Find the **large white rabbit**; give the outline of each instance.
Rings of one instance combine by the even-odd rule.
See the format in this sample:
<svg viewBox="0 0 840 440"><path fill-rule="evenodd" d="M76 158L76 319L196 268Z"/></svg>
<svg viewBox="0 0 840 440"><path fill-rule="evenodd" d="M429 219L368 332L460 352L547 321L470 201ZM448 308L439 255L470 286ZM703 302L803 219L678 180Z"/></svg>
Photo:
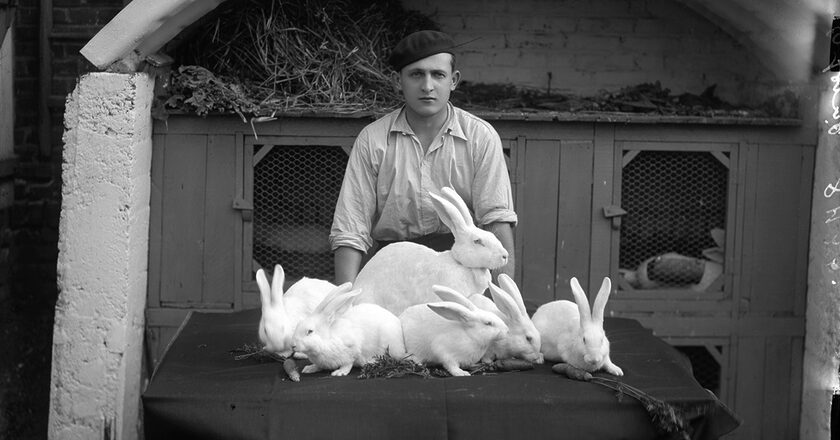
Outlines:
<svg viewBox="0 0 840 440"><path fill-rule="evenodd" d="M461 294L450 288L436 285L432 290L445 301L410 306L398 317L402 323L406 351L410 359L423 364L440 365L453 376L467 376L471 374L461 368L476 364L482 358L493 343L506 335L508 331L507 325L493 313L480 309Z"/></svg>
<svg viewBox="0 0 840 440"><path fill-rule="evenodd" d="M396 315L400 315L408 306L438 301L431 288L436 284L448 286L467 296L484 292L488 287L491 279L490 270L504 266L508 260L508 253L493 233L479 228L474 224L467 205L452 188L444 187L439 195L430 192L436 210L442 221L454 234L454 243L450 251L437 252L425 246L411 242L399 242L384 247L362 268L354 283L354 288L363 289L362 295L357 299L357 303L373 303L381 305Z"/></svg>
<svg viewBox="0 0 840 440"><path fill-rule="evenodd" d="M546 361L564 362L589 372L594 372L602 369L611 374L618 376L623 376L623 370L610 360L610 345L603 328L604 312L611 290L610 278L605 277L596 297L591 312L587 296L574 276L569 283L576 303L565 300L554 301L541 305L532 317L532 321L541 334L542 342L541 350Z"/></svg>
<svg viewBox="0 0 840 440"><path fill-rule="evenodd" d="M260 291L261 307L261 318L259 323L258 334L264 350L287 357L292 354L291 344L293 332L299 321L310 314L315 308L336 286L328 281L304 277L289 287L284 295L283 290L286 274L279 264L275 266L271 284L267 279L264 271L261 267L256 274L256 280Z"/></svg>
<svg viewBox="0 0 840 440"><path fill-rule="evenodd" d="M380 306L373 304L365 304L353 305L353 301L361 292L357 289L351 291L352 285L348 282L334 289L316 308L311 315L300 321L294 333L292 348L307 355L311 363L303 368L302 373L312 373L323 370L331 370L331 376L346 376L353 366L362 366L367 363L374 361L376 357L387 353L396 360L406 356L401 323L397 317Z"/></svg>

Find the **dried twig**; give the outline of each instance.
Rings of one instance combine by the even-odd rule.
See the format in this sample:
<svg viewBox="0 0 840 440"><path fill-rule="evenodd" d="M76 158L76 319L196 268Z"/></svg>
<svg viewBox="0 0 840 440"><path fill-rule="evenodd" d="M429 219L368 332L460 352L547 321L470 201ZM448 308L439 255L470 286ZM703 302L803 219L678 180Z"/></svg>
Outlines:
<svg viewBox="0 0 840 440"><path fill-rule="evenodd" d="M246 343L239 347L231 350L230 353L234 354L234 360L238 361L246 359L252 359L261 362L284 362L285 358L275 353L266 351L261 347L254 343Z"/></svg>
<svg viewBox="0 0 840 440"><path fill-rule="evenodd" d="M619 401L622 395L627 395L637 400L644 406L656 428L660 433L664 433L676 435L685 440L689 440L690 436L687 430L689 427L685 412L663 401L652 396L637 388L615 380L596 376L587 381L607 387L616 391Z"/></svg>

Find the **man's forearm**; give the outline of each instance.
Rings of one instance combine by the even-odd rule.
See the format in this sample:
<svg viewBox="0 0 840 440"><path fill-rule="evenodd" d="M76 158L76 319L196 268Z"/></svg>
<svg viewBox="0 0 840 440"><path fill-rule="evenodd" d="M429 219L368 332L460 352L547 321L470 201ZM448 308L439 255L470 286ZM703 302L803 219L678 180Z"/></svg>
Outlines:
<svg viewBox="0 0 840 440"><path fill-rule="evenodd" d="M496 222L486 225L485 229L492 232L499 240L508 252L508 261L506 265L498 269L491 272L493 280L495 281L500 273L505 273L513 279L515 270L515 255L514 236L512 224L507 222Z"/></svg>
<svg viewBox="0 0 840 440"><path fill-rule="evenodd" d="M363 255L362 252L354 248L341 246L337 248L334 253L335 284L340 285L346 282L354 282L359 271Z"/></svg>

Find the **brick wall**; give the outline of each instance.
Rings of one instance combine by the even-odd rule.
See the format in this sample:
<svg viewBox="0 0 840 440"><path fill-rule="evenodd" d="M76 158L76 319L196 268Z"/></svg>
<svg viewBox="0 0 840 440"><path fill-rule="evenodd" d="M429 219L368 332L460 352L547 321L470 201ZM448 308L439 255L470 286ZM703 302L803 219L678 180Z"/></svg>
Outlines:
<svg viewBox="0 0 840 440"><path fill-rule="evenodd" d="M123 0L52 0L52 32L50 40L51 76L49 106L51 121L47 140L42 147L39 129L39 34L41 14L39 0L18 0L15 27L14 103L15 111L14 151L17 159L14 176L14 203L10 215L0 211L0 317L2 333L0 339L0 373L0 438L46 438L49 403L50 366L54 306L57 294L56 279L56 266L61 187L60 183L64 103L67 95L73 88L79 75L94 68L78 54L79 49L122 8ZM10 294L4 297L4 271L7 266L11 275ZM4 265L3 255L9 249L11 254L8 265ZM10 223L2 223L7 217Z"/></svg>
<svg viewBox="0 0 840 440"><path fill-rule="evenodd" d="M410 8L431 13L436 22L459 42L469 42L460 49L458 67L466 81L489 83L513 83L546 89L551 74L550 88L561 93L594 94L603 89L613 91L622 87L657 81L674 92L699 94L710 85L717 84L716 95L732 102L756 105L788 84L775 76L750 49L744 47L714 24L678 2L669 0L486 0L479 2L455 2L448 0L424 0L410 3Z"/></svg>

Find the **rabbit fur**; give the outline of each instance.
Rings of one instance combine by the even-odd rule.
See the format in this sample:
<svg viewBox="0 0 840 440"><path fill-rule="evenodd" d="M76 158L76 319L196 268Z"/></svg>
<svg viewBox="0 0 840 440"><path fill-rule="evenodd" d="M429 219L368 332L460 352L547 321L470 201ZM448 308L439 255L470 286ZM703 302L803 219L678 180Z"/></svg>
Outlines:
<svg viewBox="0 0 840 440"><path fill-rule="evenodd" d="M591 312L587 296L574 276L569 282L576 303L565 300L553 301L540 306L531 319L541 335L542 341L541 350L546 361L559 362L566 362L578 368L591 372L602 370L617 376L623 376L623 370L610 360L610 345L603 329L604 312L611 290L610 278L605 277L595 299Z"/></svg>
<svg viewBox="0 0 840 440"><path fill-rule="evenodd" d="M383 248L369 260L359 273L353 287L364 290L356 302L378 304L399 316L408 306L438 301L431 289L434 284L449 286L467 296L485 292L491 280L490 270L504 266L508 260L508 252L492 232L483 230L475 226L467 205L452 188L443 187L440 195L429 192L441 221L452 231L455 241L450 251L438 252L419 244L407 242L394 243Z"/></svg>
<svg viewBox="0 0 840 440"><path fill-rule="evenodd" d="M316 308L311 315L301 320L295 330L292 348L307 355L311 363L302 369L302 373L312 373L324 370L331 370L331 376L343 376L348 374L353 366L361 366L375 360L375 357L388 353L392 357L398 360L406 356L401 323L397 317L380 306L370 303L353 305L353 301L362 292L357 289L351 291L351 283L347 282L334 289Z"/></svg>
<svg viewBox="0 0 840 440"><path fill-rule="evenodd" d="M541 334L534 325L527 313L521 293L513 280L507 274L500 274L498 278L499 286L491 283L489 287L493 301L498 311L497 315L505 322L509 329L507 336L493 343L482 361L487 362L497 359L519 358L539 364L543 364L544 356L540 351L541 345ZM475 294L468 299L474 302Z"/></svg>
<svg viewBox="0 0 840 440"><path fill-rule="evenodd" d="M283 268L279 264L275 266L271 284L268 280L263 269L257 269L256 280L260 291L261 309L261 318L259 324L258 334L264 350L287 357L292 354L291 343L294 330L299 321L312 312L315 308L336 286L328 281L304 277L292 285L284 294L283 290L285 275ZM298 358L304 357L301 353Z"/></svg>
<svg viewBox="0 0 840 440"><path fill-rule="evenodd" d="M495 314L478 308L460 293L447 287L435 285L432 290L444 301L410 306L399 317L402 324L406 350L409 359L426 364L440 365L453 376L467 376L471 374L462 369L478 362L484 355L493 342L504 337L508 331L507 325Z"/></svg>

